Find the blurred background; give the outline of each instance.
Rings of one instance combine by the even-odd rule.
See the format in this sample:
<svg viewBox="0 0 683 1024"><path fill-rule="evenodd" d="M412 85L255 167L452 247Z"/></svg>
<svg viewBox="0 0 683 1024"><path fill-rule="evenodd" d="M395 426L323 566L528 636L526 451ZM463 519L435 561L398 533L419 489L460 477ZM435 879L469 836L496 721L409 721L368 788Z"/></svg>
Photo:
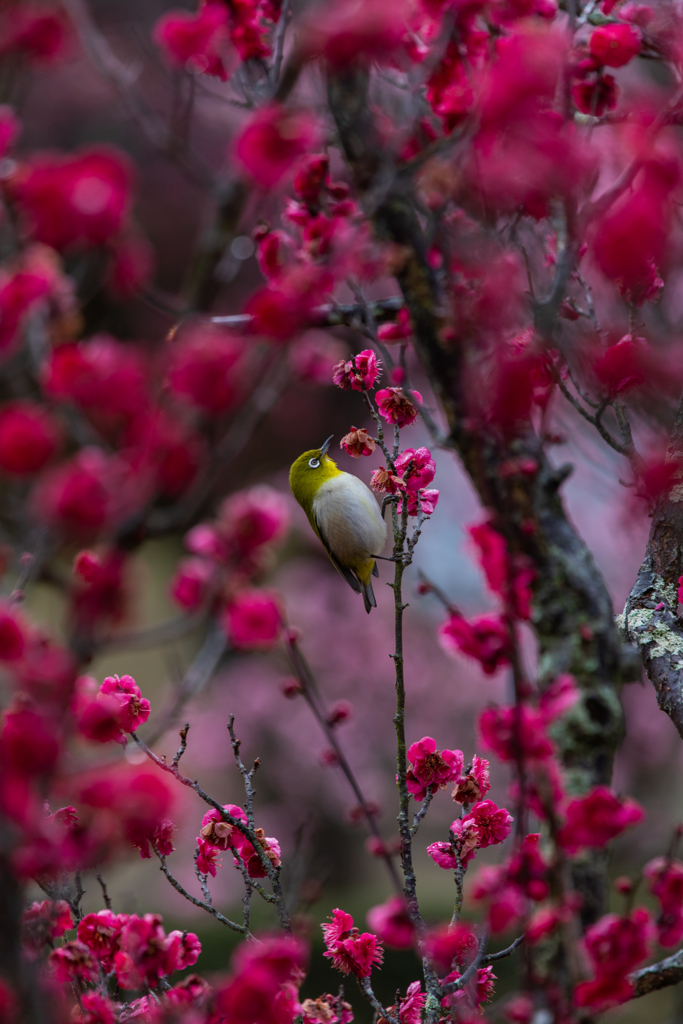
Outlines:
<svg viewBox="0 0 683 1024"><path fill-rule="evenodd" d="M286 698L280 685L290 672L282 651L266 654L227 654L210 682L153 748L169 757L176 751L178 725L191 723L183 770L222 802L243 802L241 784L230 750L226 721L233 713L245 761L261 759L256 779L257 824L282 844L284 883L299 911L299 925L315 944L312 972L302 991L306 997L337 990L340 978L322 961L319 924L336 905L352 913L362 929L367 910L392 892L383 863L368 853L364 825L353 820L355 801L339 769L325 760L326 740L301 698ZM211 500L261 482L288 496L291 529L262 579L282 594L289 622L301 631L301 645L327 703L346 698L354 711L337 733L367 798L379 805L381 830L388 839L394 834L396 811L393 711L393 606L385 563L375 586L379 608L370 616L333 569L288 491L287 470L294 457L334 433L333 447L352 426L369 426L360 395L317 383L293 375L278 401L220 482ZM158 345L174 324L173 304L183 292L193 258L211 228L217 200L146 140L115 87L95 68L74 37L66 60L32 69L4 99L13 103L24 125L16 156L37 151L71 151L95 142L116 145L131 156L138 171L134 219L153 247L156 267L147 295L116 302L98 289L83 302L84 336L106 331L117 338ZM467 616L492 607L463 528L483 516L469 482L452 455L435 451L440 502L418 545L415 564L407 574L406 658L408 742L432 735L440 747L463 749L466 761L477 751L476 717L487 702L509 699L507 671L485 677L474 663L442 652L435 633L444 613L435 598L417 594L417 572L424 572ZM620 612L640 564L648 531L648 517L618 481L624 467L561 398L553 398L552 423L560 438L553 458L576 467L562 490L571 515L590 547ZM627 730L613 784L646 806L647 822L613 845L613 875L636 873L647 859L663 852L683 811L680 778L683 750L670 720L658 710L652 687L635 683L623 691ZM225 971L234 937L172 891L154 863L134 857L108 866L104 874L117 912L163 912L166 927L192 928L205 948L196 968L202 972ZM155 0L94 0L90 8L99 28L157 113L167 119L177 85L151 40L152 25L171 5ZM205 639L202 627L151 650L119 649L98 655L89 669L98 680L111 673L133 675L154 709L142 738L154 731L154 712L169 705L175 688ZM180 535L144 543L133 557L129 578L130 612L122 630L165 622L177 612L168 588L183 547ZM245 112L229 102L230 90L216 80L197 76L190 142L200 158L215 169L229 160L229 144ZM261 281L249 232L256 221L274 220L281 194L263 195L221 261L222 289L215 312L239 313L246 297ZM419 890L427 920L442 923L452 913L453 880L423 853L428 843L445 838L455 808L446 791L436 796L416 844ZM175 817L180 829L170 867L189 890L197 887L191 859L204 805L181 791ZM412 953L388 953L375 989L385 1003L416 976ZM242 881L226 855L212 886L215 904L231 917L240 915ZM677 1020L675 989L610 1014L616 1020ZM61 634L64 611L50 587L37 585L26 602L31 617ZM329 363L368 344L350 329L336 329ZM353 461L341 451L338 464L367 482L380 458ZM492 765L493 799L505 805L508 780L502 766ZM100 909L101 895L94 877L86 877L85 909ZM429 445L429 437L419 423L404 432L406 445ZM262 903L254 902L255 921L264 928L273 924ZM348 984L348 995L363 1021L369 1011ZM428 386L413 366L413 382L430 403ZM507 960L496 967L505 994L505 977L515 969ZM533 666L534 642L526 636L525 656ZM496 849L480 853L476 863L496 860ZM373 295L383 297L392 285L378 282ZM125 755L135 761L140 755L133 745Z"/></svg>

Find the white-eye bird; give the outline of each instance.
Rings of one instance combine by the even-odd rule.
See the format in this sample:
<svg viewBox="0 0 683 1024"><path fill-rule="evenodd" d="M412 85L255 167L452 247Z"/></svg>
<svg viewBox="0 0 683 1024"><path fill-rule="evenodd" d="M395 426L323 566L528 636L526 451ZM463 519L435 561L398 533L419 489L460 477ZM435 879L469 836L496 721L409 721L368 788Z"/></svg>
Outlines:
<svg viewBox="0 0 683 1024"><path fill-rule="evenodd" d="M375 557L384 547L386 528L374 495L364 483L351 474L341 471L327 453L331 436L321 448L305 452L292 464L289 477L290 487L295 498L304 510L314 531L321 541L335 567L356 593L363 593L366 612L377 606L371 580L372 575L378 576Z"/></svg>

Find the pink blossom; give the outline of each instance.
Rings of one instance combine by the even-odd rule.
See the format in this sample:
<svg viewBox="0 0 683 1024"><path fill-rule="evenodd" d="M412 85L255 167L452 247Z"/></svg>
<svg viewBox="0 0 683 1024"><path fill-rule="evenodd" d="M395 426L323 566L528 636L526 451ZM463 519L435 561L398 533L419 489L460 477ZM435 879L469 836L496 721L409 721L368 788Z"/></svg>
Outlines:
<svg viewBox="0 0 683 1024"><path fill-rule="evenodd" d="M95 552L88 550L82 550L74 557L73 568L74 575L78 577L86 583L93 583L97 578L101 569L101 561L99 557Z"/></svg>
<svg viewBox="0 0 683 1024"><path fill-rule="evenodd" d="M539 850L540 834L532 833L525 836L515 853L510 860L508 866L508 879L518 885L530 899L537 901L545 899L549 893L549 887L547 879L548 867Z"/></svg>
<svg viewBox="0 0 683 1024"><path fill-rule="evenodd" d="M191 552L202 557L215 560L221 562L226 560L228 555L222 535L217 526L201 523L194 527L185 535L184 542L186 548Z"/></svg>
<svg viewBox="0 0 683 1024"><path fill-rule="evenodd" d="M407 490L406 497L409 516L416 517L420 511L424 516L428 516L432 515L438 503L439 497L439 491L435 489L425 489L427 488L416 491ZM397 512L401 513L403 505L403 498L397 503Z"/></svg>
<svg viewBox="0 0 683 1024"><path fill-rule="evenodd" d="M598 382L610 397L628 393L642 386L650 380L654 366L651 348L644 339L626 335L618 342L612 345L597 358L593 365L593 371Z"/></svg>
<svg viewBox="0 0 683 1024"><path fill-rule="evenodd" d="M510 639L508 627L502 618L494 614L488 613L468 620L457 614L452 614L448 620L438 628L438 636L440 644L447 653L461 652L477 660L487 675L493 674L502 666L506 665L509 660Z"/></svg>
<svg viewBox="0 0 683 1024"><path fill-rule="evenodd" d="M266 485L260 485L233 494L222 503L219 510L219 522L221 533L228 555L238 559L253 559L256 553L266 545L275 545L283 540L289 526L289 511L286 499L282 493Z"/></svg>
<svg viewBox="0 0 683 1024"><path fill-rule="evenodd" d="M77 940L73 940L65 943L50 953L49 963L58 981L67 984L77 981L92 982L98 980L99 974L98 967L89 950L83 943Z"/></svg>
<svg viewBox="0 0 683 1024"><path fill-rule="evenodd" d="M118 720L122 730L131 733L135 732L140 725L147 721L151 708L150 702L141 696L141 691L132 676L125 675L121 677L115 676L106 677L100 688L100 693L104 696L114 696L119 704Z"/></svg>
<svg viewBox="0 0 683 1024"><path fill-rule="evenodd" d="M415 492L427 487L434 479L436 466L430 451L425 446L416 450L411 448L406 449L396 458L395 463L396 472L404 481L409 492Z"/></svg>
<svg viewBox="0 0 683 1024"><path fill-rule="evenodd" d="M78 536L81 540L96 533L115 519L118 513L118 504L122 497L120 486L123 481L123 467L114 456L108 456L99 449L85 447L79 450L74 457L42 475L33 494L33 502L36 513L40 518L70 535Z"/></svg>
<svg viewBox="0 0 683 1024"><path fill-rule="evenodd" d="M400 387L390 387L377 392L375 396L379 413L387 422L402 427L411 425L416 419L419 411ZM412 388L412 394L418 402L422 404L422 395Z"/></svg>
<svg viewBox="0 0 683 1024"><path fill-rule="evenodd" d="M226 82L229 72L229 44L227 27L228 11L221 4L207 3L194 14L180 10L170 10L156 22L153 31L153 39L161 49L169 64L180 69L198 71Z"/></svg>
<svg viewBox="0 0 683 1024"><path fill-rule="evenodd" d="M19 1001L15 994L6 982L0 979L0 1019L3 1024L15 1024L19 1019Z"/></svg>
<svg viewBox="0 0 683 1024"><path fill-rule="evenodd" d="M352 389L358 391L365 391L370 389L375 383L381 372L381 364L373 350L369 349L362 351L347 361L341 360L333 369L333 383L343 390Z"/></svg>
<svg viewBox="0 0 683 1024"><path fill-rule="evenodd" d="M289 1024L300 1011L296 993L297 984L306 965L307 951L303 941L295 938L266 936L258 943L243 944L236 949L232 962L232 971L225 984L217 989L215 996L216 1010L233 1024Z"/></svg>
<svg viewBox="0 0 683 1024"><path fill-rule="evenodd" d="M455 924L446 926L428 932L424 940L424 952L433 961L440 976L446 975L452 968L454 960L459 966L463 966L473 958L477 950L477 941L469 926L461 921Z"/></svg>
<svg viewBox="0 0 683 1024"><path fill-rule="evenodd" d="M358 929L353 929L351 934L347 938L337 941L333 947L323 954L332 961L334 967L346 975L352 973L359 977L369 977L374 966L380 966L383 960L383 952L378 937L369 933L358 933Z"/></svg>
<svg viewBox="0 0 683 1024"><path fill-rule="evenodd" d="M377 329L377 335L380 341L387 343L403 340L413 335L412 326L409 313L406 307L401 307L398 311L395 322L390 322L379 325Z"/></svg>
<svg viewBox="0 0 683 1024"><path fill-rule="evenodd" d="M80 998L80 1006L76 1007L76 1011L73 1016L74 1024L116 1024L116 1008L110 999L93 990L84 993Z"/></svg>
<svg viewBox="0 0 683 1024"><path fill-rule="evenodd" d="M488 523L484 523L467 526L468 532L479 550L479 559L489 587L495 594L504 595L508 586L510 570L506 539Z"/></svg>
<svg viewBox="0 0 683 1024"><path fill-rule="evenodd" d="M3 770L11 773L15 772L26 777L46 775L53 769L59 757L61 749L61 731L56 721L35 708L24 698L16 697L4 713L0 730L0 747Z"/></svg>
<svg viewBox="0 0 683 1024"><path fill-rule="evenodd" d="M589 46L591 55L598 64L616 68L624 66L640 51L641 43L641 34L637 27L623 23L617 23L600 26L594 29L590 37Z"/></svg>
<svg viewBox="0 0 683 1024"><path fill-rule="evenodd" d="M215 570L213 565L205 559L194 558L180 560L170 587L171 595L176 603L182 608L189 611L194 611L203 605L209 595L211 589L210 585L215 575Z"/></svg>
<svg viewBox="0 0 683 1024"><path fill-rule="evenodd" d="M540 907L529 917L525 933L525 941L532 946L536 945L548 936L553 933L559 924L570 919L574 911L556 904L551 904Z"/></svg>
<svg viewBox="0 0 683 1024"><path fill-rule="evenodd" d="M221 414L233 406L240 392L243 372L241 362L244 352L244 341L230 332L213 326L198 325L190 329L171 345L169 354L168 385L174 393L201 411L211 415Z"/></svg>
<svg viewBox="0 0 683 1024"><path fill-rule="evenodd" d="M329 923L323 923L321 926L325 943L329 947L350 933L353 926L353 916L336 907L331 914Z"/></svg>
<svg viewBox="0 0 683 1024"><path fill-rule="evenodd" d="M489 928L493 934L503 932L519 923L523 917L526 909L526 902L522 890L515 884L508 880L505 865L481 867L475 878L471 894L474 902L485 902L487 906L487 917Z"/></svg>
<svg viewBox="0 0 683 1024"><path fill-rule="evenodd" d="M307 999L302 1002L303 1024L350 1024L353 1020L353 1012L350 1004L331 994L326 994L316 999Z"/></svg>
<svg viewBox="0 0 683 1024"><path fill-rule="evenodd" d="M59 425L49 412L36 403L28 401L18 401L4 404L0 416L0 470L16 476L31 475L41 470L54 456L59 445L60 435Z"/></svg>
<svg viewBox="0 0 683 1024"><path fill-rule="evenodd" d="M354 707L350 702L342 699L334 703L330 708L327 714L326 718L328 725L334 727L352 718L354 713Z"/></svg>
<svg viewBox="0 0 683 1024"><path fill-rule="evenodd" d="M666 258L670 223L670 185L664 187L659 179L655 183L646 174L643 180L617 200L594 226L593 239L593 251L597 264L606 277L616 282L622 294L637 305L655 297L662 282L658 280L657 269Z"/></svg>
<svg viewBox="0 0 683 1024"><path fill-rule="evenodd" d="M539 710L546 723L550 724L562 716L573 707L580 698L580 691L573 676L565 672L560 676L544 690L539 699Z"/></svg>
<svg viewBox="0 0 683 1024"><path fill-rule="evenodd" d="M10 106L4 104L0 106L0 157L4 157L13 145L21 131L21 123Z"/></svg>
<svg viewBox="0 0 683 1024"><path fill-rule="evenodd" d="M47 394L62 401L71 401L84 410L105 431L115 430L139 415L148 403L147 367L139 351L118 341L109 335L99 334L86 341L63 345L54 350L43 372L43 388Z"/></svg>
<svg viewBox="0 0 683 1024"><path fill-rule="evenodd" d="M461 803L474 803L483 799L491 788L490 782L489 761L474 754L471 771L455 785L452 796L455 801Z"/></svg>
<svg viewBox="0 0 683 1024"><path fill-rule="evenodd" d="M327 270L319 264L295 265L286 269L277 281L277 286L273 283L254 292L245 303L245 312L251 315L253 333L263 335L278 342L288 342L309 323L315 302L320 300L319 296L330 290L332 279Z"/></svg>
<svg viewBox="0 0 683 1024"><path fill-rule="evenodd" d="M477 802L463 820L463 829L466 823L471 822L476 826L479 833L478 846L482 848L501 843L510 835L513 818L505 808L498 808L492 800Z"/></svg>
<svg viewBox="0 0 683 1024"><path fill-rule="evenodd" d="M526 620L530 615L530 604L532 596L530 585L536 576L534 568L525 563L521 555L511 560L508 554L507 544L503 536L488 523L480 523L467 528L479 551L479 560L486 577L489 588L503 600L508 609L521 619Z"/></svg>
<svg viewBox="0 0 683 1024"><path fill-rule="evenodd" d="M165 857L174 851L173 838L177 828L169 818L157 823L153 830L139 829L135 831L129 831L128 837L131 844L139 850L142 858L147 859L151 858L150 844L154 847Z"/></svg>
<svg viewBox="0 0 683 1024"><path fill-rule="evenodd" d="M22 55L32 64L37 66L54 64L67 55L71 45L72 37L70 25L64 13L58 9L47 9L41 4L27 3L10 7L5 14L0 51L5 54L17 53Z"/></svg>
<svg viewBox="0 0 683 1024"><path fill-rule="evenodd" d="M324 154L313 154L305 158L294 179L294 191L310 206L318 203L323 188L328 178L329 168L329 155Z"/></svg>
<svg viewBox="0 0 683 1024"><path fill-rule="evenodd" d="M404 484L403 479L382 466L373 472L371 478L371 487L379 493L396 494L403 490Z"/></svg>
<svg viewBox="0 0 683 1024"><path fill-rule="evenodd" d="M235 649L241 650L268 649L277 643L281 632L281 616L279 595L273 591L263 590L245 590L237 593L226 607L222 619L222 625L231 644Z"/></svg>
<svg viewBox="0 0 683 1024"><path fill-rule="evenodd" d="M276 230L274 231L266 230L264 234L258 238L257 261L264 277L269 281L278 278L291 262L294 256L294 247L292 237L283 231Z"/></svg>
<svg viewBox="0 0 683 1024"><path fill-rule="evenodd" d="M115 695L100 695L97 691L97 682L93 677L81 676L76 681L71 706L78 731L86 738L94 742L105 743L114 740L125 745L125 740L119 720L120 702Z"/></svg>
<svg viewBox="0 0 683 1024"><path fill-rule="evenodd" d="M644 818L644 810L636 801L629 798L622 799L606 786L597 786L584 796L570 801L566 809L566 821L558 836L558 840L567 852L573 853L584 847L603 847L628 827L639 823Z"/></svg>
<svg viewBox="0 0 683 1024"><path fill-rule="evenodd" d="M271 49L265 40L270 24L279 20L280 6L277 0L242 0L232 4L230 8L231 17L230 38L242 60L263 60L271 55Z"/></svg>
<svg viewBox="0 0 683 1024"><path fill-rule="evenodd" d="M653 929L649 914L645 908L638 907L627 917L620 917L615 914L607 914L587 930L584 939L586 948L595 976L594 980L580 983L575 989L574 998L577 1005L589 1007L595 1011L602 1011L631 999L635 988L627 975L648 957L653 936Z"/></svg>
<svg viewBox="0 0 683 1024"><path fill-rule="evenodd" d="M551 757L554 751L553 746L546 733L546 717L536 709L527 705L487 708L480 714L479 729L483 746L492 750L503 762L513 762L518 758L543 761Z"/></svg>
<svg viewBox="0 0 683 1024"><path fill-rule="evenodd" d="M14 662L21 658L24 653L26 645L26 627L21 617L11 605L0 602L0 662Z"/></svg>
<svg viewBox="0 0 683 1024"><path fill-rule="evenodd" d="M288 109L275 102L260 108L250 119L235 142L234 152L238 160L260 186L267 189L275 186L291 168L298 159L315 147L318 134L317 124L307 112Z"/></svg>
<svg viewBox="0 0 683 1024"><path fill-rule="evenodd" d="M421 1024L426 1000L426 995L422 991L420 981L415 981L408 986L405 997L399 999L398 1005L393 1005L387 1008L389 1012L395 1015L401 1024Z"/></svg>
<svg viewBox="0 0 683 1024"><path fill-rule="evenodd" d="M240 855L249 876L256 879L267 877L267 871L253 845L240 834L240 839L234 838L234 847ZM266 837L262 829L256 827L255 834L258 840L258 844L274 869L281 865L281 848L276 838ZM237 857L234 864L238 866Z"/></svg>
<svg viewBox="0 0 683 1024"><path fill-rule="evenodd" d="M171 498L180 496L194 480L204 457L204 442L200 434L181 419L172 417L162 409L151 407L128 425L126 432L127 446L123 453L137 479L145 481L145 487L155 489L161 496Z"/></svg>
<svg viewBox="0 0 683 1024"><path fill-rule="evenodd" d="M494 993L494 983L497 979L491 966L484 968L479 968L476 973L476 980L473 989L464 988L442 998L441 1003L442 1007L462 1007L466 1015L470 1006L476 1012L480 1010L482 1004L491 999ZM460 972L456 970L451 972L443 979L445 984L458 980L461 976ZM460 1019L459 1013L456 1019Z"/></svg>
<svg viewBox="0 0 683 1024"><path fill-rule="evenodd" d="M40 955L46 942L62 936L74 927L74 923L68 903L62 900L58 901L46 900L40 902L33 902L22 914L22 945L34 956Z"/></svg>
<svg viewBox="0 0 683 1024"><path fill-rule="evenodd" d="M168 818L175 796L175 790L159 769L118 763L111 766L86 773L79 777L76 795L84 809L104 828L106 823L108 843L116 842L118 838L129 841L133 838L152 835L157 827Z"/></svg>
<svg viewBox="0 0 683 1024"><path fill-rule="evenodd" d="M369 59L385 62L392 58L406 30L405 22L408 15L405 3L399 2L388 9L383 0L365 0L361 6L350 0L341 0L341 2L316 14L305 26L304 42L307 52L317 55L322 54L334 67L343 67L363 59Z"/></svg>
<svg viewBox="0 0 683 1024"><path fill-rule="evenodd" d="M46 255L53 251L36 244L23 251L22 256L11 270L3 269L0 273L0 313L2 317L0 328L0 352L4 359L13 351L30 314L47 305L48 300L53 299L57 302L60 289L66 292L65 281L58 268L56 258Z"/></svg>
<svg viewBox="0 0 683 1024"><path fill-rule="evenodd" d="M174 930L168 934L164 944L166 948L166 954L165 973L170 974L177 970L182 970L196 963L201 952L201 944L195 933Z"/></svg>
<svg viewBox="0 0 683 1024"><path fill-rule="evenodd" d="M359 977L370 977L373 966L382 964L383 952L377 936L369 933L361 933L353 925L353 918L348 914L335 908L329 924L323 924L322 928L326 947L325 957L331 960L335 968L346 974L353 973Z"/></svg>
<svg viewBox="0 0 683 1024"><path fill-rule="evenodd" d="M653 8L648 5L629 2L620 7L619 17L623 20L634 23L645 30L655 16Z"/></svg>
<svg viewBox="0 0 683 1024"><path fill-rule="evenodd" d="M417 800L423 800L429 790L445 789L447 783L460 780L464 759L462 752L445 749L437 753L435 740L431 737L425 737L408 748L407 757L412 766L408 770L407 781L408 789Z"/></svg>
<svg viewBox="0 0 683 1024"><path fill-rule="evenodd" d="M57 157L50 155L37 156L24 166L10 186L31 237L61 251L79 245L102 245L118 234L129 216L132 197L133 171L127 155L112 147L99 146L83 150L77 154Z"/></svg>
<svg viewBox="0 0 683 1024"><path fill-rule="evenodd" d="M247 841L235 826L221 816L220 812L215 809L211 809L203 816L198 842L202 842L219 850L227 850L235 845L239 848L243 842ZM247 823L247 817L245 811L237 805L227 804L222 807L231 817Z"/></svg>
<svg viewBox="0 0 683 1024"><path fill-rule="evenodd" d="M462 865L466 865L474 856L480 842L480 833L476 821L471 819L457 819L451 824L450 829L454 838L454 844L457 850ZM450 842L436 842L427 847L427 853L441 868L455 870L458 866L458 859Z"/></svg>
<svg viewBox="0 0 683 1024"><path fill-rule="evenodd" d="M114 953L119 949L121 932L123 927L127 920L127 915L115 914L109 908L98 912L85 915L79 923L77 933L78 938L94 955L97 959L107 963Z"/></svg>
<svg viewBox="0 0 683 1024"><path fill-rule="evenodd" d="M411 949L415 942L415 929L409 915L405 901L400 895L394 895L384 903L371 908L367 914L367 922L370 928L385 945L395 949Z"/></svg>
<svg viewBox="0 0 683 1024"><path fill-rule="evenodd" d="M200 837L198 840L198 854L196 860L196 864L197 868L201 873L215 877L217 873L217 867L221 866L218 849Z"/></svg>
<svg viewBox="0 0 683 1024"><path fill-rule="evenodd" d="M661 909L656 921L659 944L664 947L674 947L683 939L683 864L679 861L663 857L657 857L647 863L643 869L643 875L647 879L650 892L659 900Z"/></svg>
<svg viewBox="0 0 683 1024"><path fill-rule="evenodd" d="M350 432L341 439L340 443L340 447L346 451L352 458L358 458L362 456L368 456L372 454L376 446L375 442L366 429L362 428L357 428L352 426Z"/></svg>

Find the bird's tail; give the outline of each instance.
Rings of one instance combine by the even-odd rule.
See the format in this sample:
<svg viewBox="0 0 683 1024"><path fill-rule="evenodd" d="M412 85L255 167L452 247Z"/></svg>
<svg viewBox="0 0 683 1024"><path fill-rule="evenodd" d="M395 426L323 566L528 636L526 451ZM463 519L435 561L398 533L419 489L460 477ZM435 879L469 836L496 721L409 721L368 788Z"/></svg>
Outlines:
<svg viewBox="0 0 683 1024"><path fill-rule="evenodd" d="M361 582L363 596L366 613L369 613L372 609L377 607L376 601L372 585L371 578L368 578L367 582Z"/></svg>

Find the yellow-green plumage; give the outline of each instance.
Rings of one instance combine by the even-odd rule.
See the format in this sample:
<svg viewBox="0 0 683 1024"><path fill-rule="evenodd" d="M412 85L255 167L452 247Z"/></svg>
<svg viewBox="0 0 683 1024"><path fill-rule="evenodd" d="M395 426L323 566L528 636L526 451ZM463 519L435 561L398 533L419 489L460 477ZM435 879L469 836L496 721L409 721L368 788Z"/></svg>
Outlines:
<svg viewBox="0 0 683 1024"><path fill-rule="evenodd" d="M384 544L386 529L373 493L358 478L340 470L327 455L328 440L322 448L303 453L293 464L290 470L290 485L293 495L306 513L312 527L326 549L330 558L337 569L355 591L363 594L366 612L377 606L370 577L377 574L375 555L379 554Z"/></svg>

